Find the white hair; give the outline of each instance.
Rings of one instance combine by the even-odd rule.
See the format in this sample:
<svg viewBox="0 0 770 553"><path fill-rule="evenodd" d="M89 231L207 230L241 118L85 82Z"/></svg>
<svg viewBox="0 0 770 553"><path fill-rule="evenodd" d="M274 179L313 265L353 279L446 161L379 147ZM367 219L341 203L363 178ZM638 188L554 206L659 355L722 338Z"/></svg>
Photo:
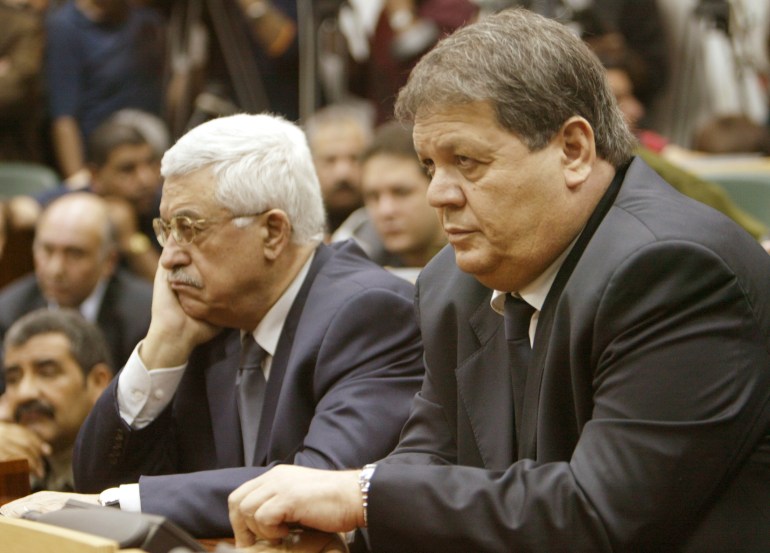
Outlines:
<svg viewBox="0 0 770 553"><path fill-rule="evenodd" d="M195 127L179 139L162 157L161 172L164 178L183 176L210 166L216 178L215 198L235 215L245 216L276 208L283 210L287 214L292 226L292 241L297 244L305 244L323 239L325 215L320 188L305 135L299 127L279 116L267 114L238 114L212 120Z"/></svg>

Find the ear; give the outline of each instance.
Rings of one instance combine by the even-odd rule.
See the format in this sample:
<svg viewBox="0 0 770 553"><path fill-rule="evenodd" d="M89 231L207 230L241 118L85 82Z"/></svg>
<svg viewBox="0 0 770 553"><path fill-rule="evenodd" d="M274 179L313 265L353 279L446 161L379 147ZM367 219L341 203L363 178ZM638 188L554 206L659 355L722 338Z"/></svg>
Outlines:
<svg viewBox="0 0 770 553"><path fill-rule="evenodd" d="M265 257L271 261L275 261L290 242L292 231L291 223L287 215L283 210L277 209L272 209L266 215L261 230L261 234L263 241L263 249Z"/></svg>
<svg viewBox="0 0 770 553"><path fill-rule="evenodd" d="M86 378L86 387L89 397L94 404L98 398L113 378L113 374L109 367L106 363L98 363L92 367Z"/></svg>
<svg viewBox="0 0 770 553"><path fill-rule="evenodd" d="M592 171L596 158L596 152L593 129L586 119L579 116L573 116L566 121L560 131L563 164L563 169L566 183L569 188L575 188L587 180Z"/></svg>

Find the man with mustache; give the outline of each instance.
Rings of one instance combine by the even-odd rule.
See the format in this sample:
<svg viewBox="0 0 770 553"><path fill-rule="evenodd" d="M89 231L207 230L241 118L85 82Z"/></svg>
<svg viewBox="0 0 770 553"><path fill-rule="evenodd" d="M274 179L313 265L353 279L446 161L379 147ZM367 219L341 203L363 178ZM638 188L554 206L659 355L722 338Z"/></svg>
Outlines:
<svg viewBox="0 0 770 553"><path fill-rule="evenodd" d="M327 236L332 234L351 214L362 205L360 186L361 172L361 156L371 140L372 130L365 112L355 107L335 104L323 108L312 115L304 125L321 189L324 204L327 214Z"/></svg>
<svg viewBox="0 0 770 553"><path fill-rule="evenodd" d="M386 454L394 446L422 377L422 349L413 309L413 286L371 262L353 242L322 245L325 219L321 193L306 139L299 127L277 116L243 114L211 120L188 132L164 155L161 168L165 179L156 233L163 248L153 294L152 319L148 333L83 425L75 452L75 476L78 492L101 492L103 504L118 502L121 508L164 515L198 537L230 536L226 497L238 485L280 463L331 468L355 467Z"/></svg>
<svg viewBox="0 0 770 553"><path fill-rule="evenodd" d="M73 483L71 461L73 447L77 433L96 400L112 378L108 347L100 330L73 310L53 311L42 309L28 314L18 320L7 332L4 341L5 351L3 372L6 380L6 391L2 398L6 418L0 424L0 460L28 459L33 490L73 491Z"/></svg>

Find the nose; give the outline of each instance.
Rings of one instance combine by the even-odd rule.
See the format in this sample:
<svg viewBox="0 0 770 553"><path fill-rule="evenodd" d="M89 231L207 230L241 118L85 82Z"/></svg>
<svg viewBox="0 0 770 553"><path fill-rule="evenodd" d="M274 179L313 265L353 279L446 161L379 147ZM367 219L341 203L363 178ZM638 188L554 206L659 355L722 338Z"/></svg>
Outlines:
<svg viewBox="0 0 770 553"><path fill-rule="evenodd" d="M380 196L379 200L378 200L376 209L380 216L384 218L392 218L398 213L398 202L391 194L385 194Z"/></svg>
<svg viewBox="0 0 770 553"><path fill-rule="evenodd" d="M48 255L45 263L47 271L51 276L59 277L65 272L64 270L66 265L64 256L63 252L53 252Z"/></svg>
<svg viewBox="0 0 770 553"><path fill-rule="evenodd" d="M8 395L16 399L15 404L20 404L30 400L39 398L39 391L36 379L32 376L28 374L25 374L18 383L13 388L13 393Z"/></svg>
<svg viewBox="0 0 770 553"><path fill-rule="evenodd" d="M335 180L348 180L354 183L358 183L358 175L359 165L357 160L348 157L337 159L334 164L333 171Z"/></svg>
<svg viewBox="0 0 770 553"><path fill-rule="evenodd" d="M189 252L183 247L179 245L173 237L173 233L169 233L169 234L165 241L160 258L160 264L167 270L171 270L177 267L189 265L190 261Z"/></svg>
<svg viewBox="0 0 770 553"><path fill-rule="evenodd" d="M465 202L465 197L461 187L461 182L455 170L451 168L436 168L427 190L427 199L429 204L434 208L457 207L462 207Z"/></svg>
<svg viewBox="0 0 770 553"><path fill-rule="evenodd" d="M147 163L139 165L138 172L139 181L144 189L153 188L160 180L159 170L155 164Z"/></svg>

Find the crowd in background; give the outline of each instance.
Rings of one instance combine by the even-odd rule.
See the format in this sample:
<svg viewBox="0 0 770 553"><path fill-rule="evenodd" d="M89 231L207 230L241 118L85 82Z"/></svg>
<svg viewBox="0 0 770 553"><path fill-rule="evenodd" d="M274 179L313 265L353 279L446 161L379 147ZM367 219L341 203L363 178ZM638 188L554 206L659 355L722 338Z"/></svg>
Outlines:
<svg viewBox="0 0 770 553"><path fill-rule="evenodd" d="M59 176L60 186L34 197L3 195L3 237L13 255L0 259L0 285L34 271L32 242L41 212L53 199L74 190L93 192L105 200L114 227L120 267L151 281L160 253L152 225L161 197L160 159L173 140L205 120L240 112L271 112L300 123L306 131L321 184L327 216L327 240L354 238L373 259L390 268L422 267L441 245L425 202L410 204L402 187L385 195L367 191L362 161L371 157L372 138L392 120L393 102L413 66L442 36L502 8L519 5L564 22L590 45L604 65L617 102L639 142L638 153L679 190L725 212L758 239L768 238L764 224L738 208L720 188L691 172L692 160L703 154L770 155L768 112L770 9L766 3L737 0L593 0L406 0L299 2L288 0L0 0L0 162L27 162L46 166ZM425 189L415 172L411 190ZM386 233L422 234L395 240ZM414 219L423 221L421 229L407 228Z"/></svg>

